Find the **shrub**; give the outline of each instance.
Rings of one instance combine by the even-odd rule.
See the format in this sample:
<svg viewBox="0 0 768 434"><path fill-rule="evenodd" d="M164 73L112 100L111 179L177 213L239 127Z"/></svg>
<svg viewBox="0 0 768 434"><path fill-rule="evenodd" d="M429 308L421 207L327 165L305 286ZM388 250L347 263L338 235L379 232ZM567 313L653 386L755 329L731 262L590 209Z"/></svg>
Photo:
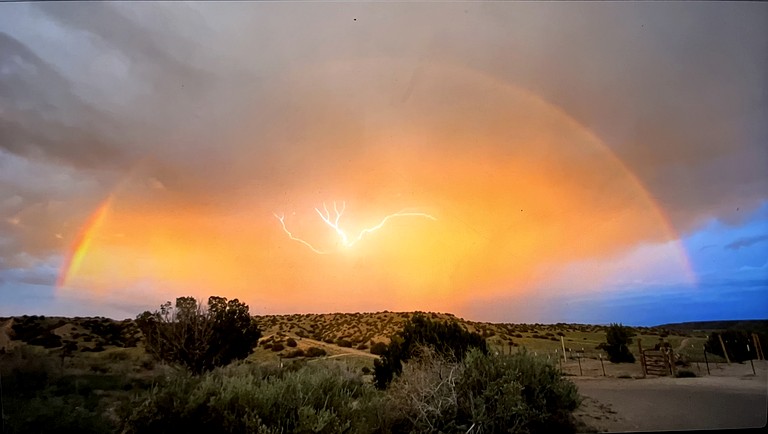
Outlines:
<svg viewBox="0 0 768 434"><path fill-rule="evenodd" d="M289 337L286 341L286 345L289 347L295 348L297 345L297 343L295 339Z"/></svg>
<svg viewBox="0 0 768 434"><path fill-rule="evenodd" d="M614 363L634 363L635 359L633 355L629 350L628 345L632 343L631 337L635 335L629 327L625 327L620 324L611 324L606 332L606 342L601 344L596 348L605 350L609 357L609 360Z"/></svg>
<svg viewBox="0 0 768 434"><path fill-rule="evenodd" d="M208 300L207 309L203 308L193 297L177 297L175 308L168 302L162 305L159 311L152 313L146 311L138 316L136 322L145 337L147 351L159 360L182 366L197 374L248 356L262 334L254 319L250 316L248 306L235 299L229 301L225 298L212 296Z"/></svg>
<svg viewBox="0 0 768 434"><path fill-rule="evenodd" d="M383 355L387 348L387 346L385 343L381 342L376 342L371 345L370 349L370 353L376 355Z"/></svg>
<svg viewBox="0 0 768 434"><path fill-rule="evenodd" d="M676 377L679 378L686 378L697 377L697 375L693 372L689 370L678 370L676 373Z"/></svg>
<svg viewBox="0 0 768 434"><path fill-rule="evenodd" d="M524 352L510 356L490 356L476 349L471 350L463 362L451 361L427 347L421 347L418 355L405 364L402 374L393 381L387 390L388 404L393 410L388 424L400 432L467 432L473 424L478 432L519 432L536 433L573 431L573 420L569 414L580 404L576 386L561 377L553 366Z"/></svg>
<svg viewBox="0 0 768 434"><path fill-rule="evenodd" d="M297 349L289 351L284 355L284 358L290 359L292 358L303 357L305 356L305 352L301 349Z"/></svg>
<svg viewBox="0 0 768 434"><path fill-rule="evenodd" d="M344 339L340 339L336 341L336 345L337 345L341 347L350 348L352 347L352 343L348 340Z"/></svg>
<svg viewBox="0 0 768 434"><path fill-rule="evenodd" d="M368 347L365 343L361 343L355 348L358 350L364 350L368 349Z"/></svg>
<svg viewBox="0 0 768 434"><path fill-rule="evenodd" d="M399 374L402 370L402 362L409 360L418 346L426 346L431 347L440 354L461 361L469 348L477 348L484 353L488 352L487 344L479 334L469 332L463 328L455 321L444 322L434 321L420 314L416 314L404 324L404 329L393 336L390 343L380 358L374 361L374 375L376 386L382 389L386 387L395 375Z"/></svg>
<svg viewBox="0 0 768 434"><path fill-rule="evenodd" d="M376 408L378 393L358 375L339 364L313 364L301 366L297 369L270 370L264 367L237 364L207 372L200 376L178 375L143 395L135 398L121 409L123 424L120 432L131 433L221 432L226 433L252 432L263 433L296 432L307 433L372 432L378 424Z"/></svg>
<svg viewBox="0 0 768 434"><path fill-rule="evenodd" d="M45 332L39 336L34 338L29 341L29 344L32 345L41 346L45 348L57 348L62 346L62 341L61 337L50 332Z"/></svg>
<svg viewBox="0 0 768 434"><path fill-rule="evenodd" d="M309 347L306 351L305 353L306 357L322 357L326 355L327 354L326 350L321 348L315 347Z"/></svg>
<svg viewBox="0 0 768 434"><path fill-rule="evenodd" d="M79 395L71 395L63 397L56 396L52 397L37 397L24 401L22 405L16 405L12 402L5 408L6 416L6 430L10 433L43 432L101 433L113 431L108 420L102 415L102 410L89 403L87 399Z"/></svg>
<svg viewBox="0 0 768 434"><path fill-rule="evenodd" d="M286 347L281 343L275 343L271 346L271 350L274 352L278 352L281 351Z"/></svg>

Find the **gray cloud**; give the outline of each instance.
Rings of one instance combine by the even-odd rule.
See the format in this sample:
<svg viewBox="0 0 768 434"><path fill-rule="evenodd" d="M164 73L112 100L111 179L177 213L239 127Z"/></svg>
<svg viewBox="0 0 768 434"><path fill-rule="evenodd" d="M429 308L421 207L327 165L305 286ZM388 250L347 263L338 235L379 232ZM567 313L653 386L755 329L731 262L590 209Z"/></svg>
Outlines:
<svg viewBox="0 0 768 434"><path fill-rule="evenodd" d="M725 249L734 250L738 250L744 247L748 247L762 242L768 241L768 234L764 235L759 235L740 238L733 241L729 243L724 246Z"/></svg>
<svg viewBox="0 0 768 434"><path fill-rule="evenodd" d="M387 99L406 105L409 95L427 84L429 66L458 65L539 94L596 133L646 185L679 230L685 233L712 216L734 221L759 204L768 193L768 123L768 56L768 5L757 3L497 3L397 4L293 3L169 4L147 3L0 4L0 240L0 256L24 252L42 256L64 250L90 211L124 178L139 168L142 177L159 182L177 200L189 203L237 201L237 191L277 192L299 182L297 172L321 179L365 146L366 123L376 116L364 106L378 88L399 90ZM338 108L322 100L335 89L331 74L319 75L317 94L295 86L304 72L365 60L407 64L409 72L347 78L369 85L371 95L338 94ZM316 164L308 155L322 146L334 157L328 167ZM326 132L325 119L345 119L351 133ZM322 131L333 140L312 145L306 131Z"/></svg>

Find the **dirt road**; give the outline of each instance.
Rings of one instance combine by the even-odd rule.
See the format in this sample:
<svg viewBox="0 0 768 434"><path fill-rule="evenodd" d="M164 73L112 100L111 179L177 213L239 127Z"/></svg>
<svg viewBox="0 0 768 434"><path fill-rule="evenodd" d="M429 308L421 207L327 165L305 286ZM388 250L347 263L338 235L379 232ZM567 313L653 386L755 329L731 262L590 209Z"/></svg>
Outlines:
<svg viewBox="0 0 768 434"><path fill-rule="evenodd" d="M635 431L723 429L764 427L768 421L768 364L759 361L756 376L739 372L732 376L718 375L695 378L671 378L623 379L600 377L571 378L577 385L585 401L576 414L584 422L600 431L617 432Z"/></svg>

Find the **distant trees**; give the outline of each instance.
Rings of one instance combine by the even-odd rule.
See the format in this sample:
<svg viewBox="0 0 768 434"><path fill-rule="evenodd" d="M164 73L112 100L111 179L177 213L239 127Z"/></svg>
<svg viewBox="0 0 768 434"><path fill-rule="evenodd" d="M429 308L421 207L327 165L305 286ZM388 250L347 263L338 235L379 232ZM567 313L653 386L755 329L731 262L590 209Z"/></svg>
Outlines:
<svg viewBox="0 0 768 434"><path fill-rule="evenodd" d="M755 349L749 332L738 330L727 330L719 333L715 332L710 334L705 345L705 350L710 353L725 357L720 340L721 336L730 360L738 363L754 358L755 353ZM765 340L761 338L761 343Z"/></svg>
<svg viewBox="0 0 768 434"><path fill-rule="evenodd" d="M402 363L413 357L417 347L422 346L430 347L438 354L460 362L470 348L476 348L486 355L488 351L486 341L481 335L469 332L454 321L445 322L432 320L421 314L417 314L405 323L403 330L392 336L391 341L379 358L374 361L374 378L377 389L385 389L395 376L402 372Z"/></svg>
<svg viewBox="0 0 768 434"><path fill-rule="evenodd" d="M254 319L250 316L248 306L236 299L228 301L225 297L210 296L206 307L202 306L192 297L177 297L175 307L169 301L160 306L160 310L153 312L146 311L136 317L136 322L145 337L146 350L156 359L182 366L197 374L248 356L262 334Z"/></svg>
<svg viewBox="0 0 768 434"><path fill-rule="evenodd" d="M612 323L606 331L606 342L601 344L596 348L605 350L609 357L609 360L614 363L634 363L635 359L628 346L632 343L632 336L635 335L631 328L618 324Z"/></svg>

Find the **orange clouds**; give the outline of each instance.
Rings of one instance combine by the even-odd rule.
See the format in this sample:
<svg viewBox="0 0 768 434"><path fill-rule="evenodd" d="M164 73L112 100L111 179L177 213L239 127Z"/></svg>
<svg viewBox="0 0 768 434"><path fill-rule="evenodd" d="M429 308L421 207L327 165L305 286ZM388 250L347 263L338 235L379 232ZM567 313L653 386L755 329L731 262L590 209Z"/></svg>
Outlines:
<svg viewBox="0 0 768 434"><path fill-rule="evenodd" d="M73 253L82 263L64 282L62 290L91 291L115 297L129 297L131 286L154 285L159 300L182 294L236 296L271 312L388 309L454 310L470 297L516 294L522 297L540 283L543 273L579 260L610 258L640 241L661 242L673 238L662 215L635 179L596 138L554 107L525 92L457 68L433 65L422 70L414 85L412 66L382 59L321 66L284 79L265 104L276 107L271 116L291 131L264 132L246 126L231 132L231 143L226 144L233 182L212 196L210 190L178 189L161 177L144 177L137 171L115 195L108 216L88 234L90 245ZM285 235L273 213L285 213L285 223L295 235L322 246L336 246L338 237L312 209L335 200L348 204L340 223L350 234L379 223L384 216L404 209L431 214L437 219L395 218L354 245L321 256ZM175 172L201 183L218 172L190 172L180 165ZM669 260L685 272L685 260L674 249Z"/></svg>

